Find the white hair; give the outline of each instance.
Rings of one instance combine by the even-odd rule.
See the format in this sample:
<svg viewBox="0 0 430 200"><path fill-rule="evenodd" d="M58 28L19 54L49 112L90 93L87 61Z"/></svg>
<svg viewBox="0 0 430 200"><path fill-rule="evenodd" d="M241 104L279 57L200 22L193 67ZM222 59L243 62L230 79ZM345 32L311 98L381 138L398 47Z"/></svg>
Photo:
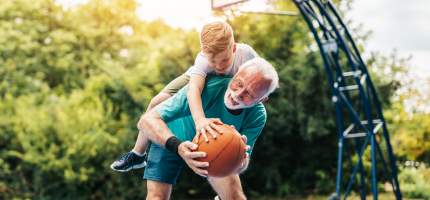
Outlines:
<svg viewBox="0 0 430 200"><path fill-rule="evenodd" d="M267 97L279 87L279 77L277 72L275 68L269 62L264 59L260 57L256 57L246 62L239 67L239 71L248 68L252 68L256 70L262 74L264 78L271 81L271 83L264 96L265 97Z"/></svg>

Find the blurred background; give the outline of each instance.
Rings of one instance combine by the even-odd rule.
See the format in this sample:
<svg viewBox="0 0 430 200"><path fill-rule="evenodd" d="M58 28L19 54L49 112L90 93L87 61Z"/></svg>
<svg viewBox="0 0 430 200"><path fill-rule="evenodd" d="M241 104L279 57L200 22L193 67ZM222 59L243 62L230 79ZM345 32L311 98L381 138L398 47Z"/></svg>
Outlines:
<svg viewBox="0 0 430 200"><path fill-rule="evenodd" d="M337 140L334 109L320 54L306 24L301 16L292 17L260 15L239 15L226 17L221 14L213 15L208 0L3 0L0 4L0 199L144 199L146 192L145 183L142 179L143 169L127 173L115 173L108 167L119 155L131 149L137 134L136 123L152 97L160 91L164 85L191 66L199 49L199 29L207 20L226 19L234 28L236 40L250 45L263 57L269 60L277 69L281 77L281 86L266 105L268 112L267 124L255 148L249 170L242 176L243 188L250 199L324 199L335 190L337 151ZM368 0L335 1L361 50L378 91L391 136L393 148L398 160L400 186L406 198L430 199L430 67L428 63L430 59L430 2L423 0L408 1ZM189 170L185 170L173 192L174 199L209 199L215 195L208 184ZM298 12L291 1L258 0L249 5L249 9L269 6ZM395 199L384 184L380 183L383 199ZM368 159L364 165L370 167Z"/></svg>

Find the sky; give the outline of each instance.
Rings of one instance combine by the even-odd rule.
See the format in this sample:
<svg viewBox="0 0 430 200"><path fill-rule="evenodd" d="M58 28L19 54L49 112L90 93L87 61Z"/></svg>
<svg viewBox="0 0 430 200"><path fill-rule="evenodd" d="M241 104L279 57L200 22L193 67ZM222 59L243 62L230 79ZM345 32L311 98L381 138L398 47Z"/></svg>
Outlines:
<svg viewBox="0 0 430 200"><path fill-rule="evenodd" d="M412 56L411 65L413 71L419 73L416 75L430 78L430 0L413 0L409 1L391 0L355 0L352 6L352 11L346 16L357 23L362 23L365 29L372 30L372 34L366 44L366 49L385 53L389 53L395 48L401 56Z"/></svg>

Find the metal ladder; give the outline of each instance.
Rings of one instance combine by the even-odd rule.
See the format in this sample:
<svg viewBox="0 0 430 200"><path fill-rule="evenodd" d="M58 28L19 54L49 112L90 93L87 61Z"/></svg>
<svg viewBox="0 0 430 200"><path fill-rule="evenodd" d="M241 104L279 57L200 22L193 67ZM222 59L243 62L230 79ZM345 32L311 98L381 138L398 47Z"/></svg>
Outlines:
<svg viewBox="0 0 430 200"><path fill-rule="evenodd" d="M393 192L397 200L402 199L397 174L396 160L392 148L386 124L378 98L365 64L346 26L331 2L322 0L293 0L309 27L318 45L333 96L332 100L335 106L336 118L338 133L338 156L336 186L336 193L329 199L346 199L356 185L359 189L361 199L366 199L366 182L370 179L372 196L374 200L378 199L378 181L384 180L391 183ZM369 156L367 151L370 147L371 172L367 173L363 162L365 155ZM349 164L352 169L348 174L344 167ZM358 176L361 183L355 185Z"/></svg>

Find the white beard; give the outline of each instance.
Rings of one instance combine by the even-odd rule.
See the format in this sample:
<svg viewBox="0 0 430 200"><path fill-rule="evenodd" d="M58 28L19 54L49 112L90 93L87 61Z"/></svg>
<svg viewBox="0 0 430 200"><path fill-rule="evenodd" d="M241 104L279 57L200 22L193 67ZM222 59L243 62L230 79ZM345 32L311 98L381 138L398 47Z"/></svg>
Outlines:
<svg viewBox="0 0 430 200"><path fill-rule="evenodd" d="M246 105L244 103L237 99L236 95L233 93L228 89L227 89L226 93L225 91L224 102L225 104L228 109L233 110L237 110L251 107L255 105L256 104ZM233 99L234 102L233 103L231 99ZM234 103L235 102L237 103Z"/></svg>

